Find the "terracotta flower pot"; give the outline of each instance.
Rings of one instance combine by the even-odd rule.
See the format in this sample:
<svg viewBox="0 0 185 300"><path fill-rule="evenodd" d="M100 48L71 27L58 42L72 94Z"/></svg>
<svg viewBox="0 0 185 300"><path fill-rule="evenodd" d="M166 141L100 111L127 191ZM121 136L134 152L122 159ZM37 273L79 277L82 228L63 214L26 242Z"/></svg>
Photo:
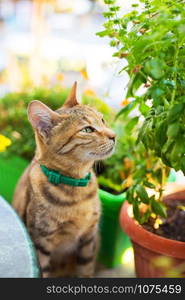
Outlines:
<svg viewBox="0 0 185 300"><path fill-rule="evenodd" d="M161 237L146 230L133 219L129 215L130 206L127 201L126 201L122 207L120 214L120 224L123 229L129 236L132 241L134 252L135 262L136 276L141 278L162 277L185 277L185 242L178 241ZM183 200L185 205L185 191L180 191L164 197L164 201Z"/></svg>

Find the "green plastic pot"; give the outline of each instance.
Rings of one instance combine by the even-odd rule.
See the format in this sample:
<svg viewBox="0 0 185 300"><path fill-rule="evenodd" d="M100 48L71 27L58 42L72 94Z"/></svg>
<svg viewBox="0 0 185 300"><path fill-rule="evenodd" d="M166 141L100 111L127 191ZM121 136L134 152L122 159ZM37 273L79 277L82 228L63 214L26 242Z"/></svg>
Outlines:
<svg viewBox="0 0 185 300"><path fill-rule="evenodd" d="M22 173L27 166L29 162L21 158L16 156L12 156L7 158L0 156L0 192L3 197L10 203L12 202L13 194L18 180Z"/></svg>
<svg viewBox="0 0 185 300"><path fill-rule="evenodd" d="M114 268L122 263L122 257L125 251L129 247L131 247L131 243L129 238L124 232L121 228L119 222L119 216L122 205L126 199L125 193L118 195L114 195L110 193L100 189L99 192L99 196L101 200L102 206L102 215L100 223L101 246L99 254L99 262L109 268Z"/></svg>

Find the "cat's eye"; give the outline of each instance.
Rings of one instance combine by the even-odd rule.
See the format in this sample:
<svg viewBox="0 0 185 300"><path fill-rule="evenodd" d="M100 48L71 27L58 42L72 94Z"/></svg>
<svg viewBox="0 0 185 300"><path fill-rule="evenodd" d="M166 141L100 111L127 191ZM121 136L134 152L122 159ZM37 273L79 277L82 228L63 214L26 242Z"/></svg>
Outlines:
<svg viewBox="0 0 185 300"><path fill-rule="evenodd" d="M85 127L79 131L83 132L90 133L91 133L95 131L96 130L92 127L90 126L86 126L88 127Z"/></svg>
<svg viewBox="0 0 185 300"><path fill-rule="evenodd" d="M102 117L102 123L105 124L105 121Z"/></svg>

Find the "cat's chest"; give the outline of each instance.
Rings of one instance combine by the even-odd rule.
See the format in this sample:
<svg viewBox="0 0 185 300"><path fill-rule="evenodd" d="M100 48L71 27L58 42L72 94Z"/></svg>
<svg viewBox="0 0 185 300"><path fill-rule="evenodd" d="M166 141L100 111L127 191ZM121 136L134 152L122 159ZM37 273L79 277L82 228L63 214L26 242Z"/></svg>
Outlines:
<svg viewBox="0 0 185 300"><path fill-rule="evenodd" d="M100 203L98 197L96 196L97 197L83 199L81 202L78 198L78 200L71 200L71 205L68 206L66 205L58 207L51 207L51 214L55 214L57 216L58 220L64 220L62 219L68 220L72 220L76 222L76 224L79 223L79 226L84 223L91 222L94 218L100 211Z"/></svg>
<svg viewBox="0 0 185 300"><path fill-rule="evenodd" d="M34 186L33 193L33 209L36 215L37 225L40 224L40 220L44 220L47 225L47 227L51 229L60 227L63 223L68 224L68 223L72 224L73 223L79 233L81 233L86 230L86 228L92 224L97 223L99 219L100 211L100 203L97 194L97 188L96 179L94 179L87 188L72 188L66 185L55 186L45 182L41 185Z"/></svg>

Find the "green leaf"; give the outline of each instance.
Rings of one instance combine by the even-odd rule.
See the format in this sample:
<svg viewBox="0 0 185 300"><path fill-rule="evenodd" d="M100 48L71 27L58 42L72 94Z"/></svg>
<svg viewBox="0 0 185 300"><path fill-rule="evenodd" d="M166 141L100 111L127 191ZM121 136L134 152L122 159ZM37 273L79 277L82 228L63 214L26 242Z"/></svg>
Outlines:
<svg viewBox="0 0 185 300"><path fill-rule="evenodd" d="M118 45L118 41L116 40L111 40L110 42L110 46L113 47L117 46Z"/></svg>
<svg viewBox="0 0 185 300"><path fill-rule="evenodd" d="M131 131L137 124L139 120L139 117L134 117L133 119L132 117L125 127L127 129L125 130Z"/></svg>
<svg viewBox="0 0 185 300"><path fill-rule="evenodd" d="M175 104L171 109L168 114L168 122L171 123L172 123L178 119L180 118L178 117L180 117L183 112L184 114L184 104L182 103L177 103L179 104Z"/></svg>
<svg viewBox="0 0 185 300"><path fill-rule="evenodd" d="M162 81L162 84L169 86L173 88L175 87L175 84L173 80L166 80L166 79Z"/></svg>
<svg viewBox="0 0 185 300"><path fill-rule="evenodd" d="M172 163L172 164L176 171L180 169L180 163L179 163L184 155L185 153L185 142L184 137L178 137L178 140L177 138L174 144L174 147L171 149L170 154L170 160Z"/></svg>
<svg viewBox="0 0 185 300"><path fill-rule="evenodd" d="M163 61L158 58L154 58L150 60L145 63L144 70L148 75L152 77L152 78L157 80L163 77L165 73L165 65L164 61Z"/></svg>
<svg viewBox="0 0 185 300"><path fill-rule="evenodd" d="M146 79L143 75L138 72L138 73L133 74L128 84L129 87L127 93L126 98L130 97L134 97L135 95L135 94L139 88L143 83L146 83Z"/></svg>
<svg viewBox="0 0 185 300"><path fill-rule="evenodd" d="M146 181L144 181L144 185L149 188L154 189L155 187L155 185L150 182Z"/></svg>
<svg viewBox="0 0 185 300"><path fill-rule="evenodd" d="M116 0L104 0L104 3L108 5L112 5L115 4Z"/></svg>
<svg viewBox="0 0 185 300"><path fill-rule="evenodd" d="M155 172L155 176L160 184L162 184L163 177L162 170L161 168L157 169Z"/></svg>
<svg viewBox="0 0 185 300"><path fill-rule="evenodd" d="M139 140L141 140L147 149L148 148L153 149L155 140L154 136L153 123L154 120L152 119L148 119L150 120L145 120L144 124L143 125L140 130L139 135Z"/></svg>
<svg viewBox="0 0 185 300"><path fill-rule="evenodd" d="M156 138L156 142L162 147L165 143L167 139L167 134L166 136L167 130L167 122L164 118L164 121L161 121L155 131Z"/></svg>
<svg viewBox="0 0 185 300"><path fill-rule="evenodd" d="M112 6L114 7L110 7L110 11L115 12L119 11L120 10L120 6Z"/></svg>
<svg viewBox="0 0 185 300"><path fill-rule="evenodd" d="M134 100L131 102L119 111L118 114L117 114L115 119L116 119L120 116L124 114L126 116L135 108L137 104L137 100Z"/></svg>
<svg viewBox="0 0 185 300"><path fill-rule="evenodd" d="M172 141L174 140L168 139L166 143L163 146L161 152L161 156L162 160L164 163L165 164L170 167L172 167L171 161L170 158L171 149L174 147L174 143L176 142Z"/></svg>
<svg viewBox="0 0 185 300"><path fill-rule="evenodd" d="M106 188L106 187L109 188L110 188L120 193L122 190L122 186L115 183L109 178L105 178L102 174L101 176L98 176L98 183L102 186Z"/></svg>
<svg viewBox="0 0 185 300"><path fill-rule="evenodd" d="M120 51L116 52L111 56L115 57L119 57L120 55ZM122 69L121 71L123 71Z"/></svg>
<svg viewBox="0 0 185 300"><path fill-rule="evenodd" d="M107 30L102 30L104 31L97 32L96 35L100 37L103 37L109 34L109 31Z"/></svg>
<svg viewBox="0 0 185 300"><path fill-rule="evenodd" d="M127 191L126 193L128 202L131 204L133 202L134 198L134 191L132 187L130 187Z"/></svg>
<svg viewBox="0 0 185 300"><path fill-rule="evenodd" d="M134 201L133 206L133 213L135 218L139 223L140 219L140 215L139 206L137 201L138 200Z"/></svg>
<svg viewBox="0 0 185 300"><path fill-rule="evenodd" d="M155 100L159 100L160 97L164 95L165 91L157 86L153 86L148 90L148 94L152 97L151 98Z"/></svg>
<svg viewBox="0 0 185 300"><path fill-rule="evenodd" d="M152 209L156 215L160 215L160 216L165 218L167 216L166 209L166 208L163 203L156 201L153 197L151 204Z"/></svg>
<svg viewBox="0 0 185 300"><path fill-rule="evenodd" d="M185 175L185 157L183 157L181 161L181 169L184 175Z"/></svg>
<svg viewBox="0 0 185 300"><path fill-rule="evenodd" d="M140 220L140 224L143 224L147 222L151 214L151 210L149 209L148 209L141 218Z"/></svg>
<svg viewBox="0 0 185 300"><path fill-rule="evenodd" d="M143 114L142 115L146 116L148 113L150 109L144 102L142 102L139 107L139 111Z"/></svg>
<svg viewBox="0 0 185 300"><path fill-rule="evenodd" d="M105 18L109 18L114 17L114 12L113 12L107 11L109 12L104 12L102 13Z"/></svg>
<svg viewBox="0 0 185 300"><path fill-rule="evenodd" d="M148 204L149 202L149 198L147 193L144 187L140 185L137 185L136 190L136 192L138 196L143 203Z"/></svg>
<svg viewBox="0 0 185 300"><path fill-rule="evenodd" d="M180 129L180 125L177 123L173 123L171 124L170 124L168 128L167 133L168 138L174 139L173 138L177 137L178 134Z"/></svg>

